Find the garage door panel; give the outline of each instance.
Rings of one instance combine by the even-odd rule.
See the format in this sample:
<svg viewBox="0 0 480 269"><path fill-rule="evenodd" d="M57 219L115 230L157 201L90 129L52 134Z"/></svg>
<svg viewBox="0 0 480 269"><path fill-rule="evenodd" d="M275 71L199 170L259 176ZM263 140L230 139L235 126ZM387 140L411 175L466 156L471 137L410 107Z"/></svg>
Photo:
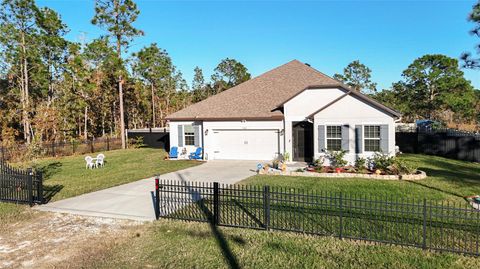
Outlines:
<svg viewBox="0 0 480 269"><path fill-rule="evenodd" d="M215 159L232 159L255 160L270 160L275 157L279 150L279 146L278 131L274 130L213 130L215 144L214 151Z"/></svg>

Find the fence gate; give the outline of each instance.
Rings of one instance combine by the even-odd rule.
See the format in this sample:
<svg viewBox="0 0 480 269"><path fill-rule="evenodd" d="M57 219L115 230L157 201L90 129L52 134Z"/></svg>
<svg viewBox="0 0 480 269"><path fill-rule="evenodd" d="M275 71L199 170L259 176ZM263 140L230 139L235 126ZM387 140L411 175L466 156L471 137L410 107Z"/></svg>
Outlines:
<svg viewBox="0 0 480 269"><path fill-rule="evenodd" d="M8 202L12 202L32 205L36 203L40 204L43 203L43 180L41 172L38 172L31 169L27 169L23 170L14 168L2 161L0 161L0 201Z"/></svg>

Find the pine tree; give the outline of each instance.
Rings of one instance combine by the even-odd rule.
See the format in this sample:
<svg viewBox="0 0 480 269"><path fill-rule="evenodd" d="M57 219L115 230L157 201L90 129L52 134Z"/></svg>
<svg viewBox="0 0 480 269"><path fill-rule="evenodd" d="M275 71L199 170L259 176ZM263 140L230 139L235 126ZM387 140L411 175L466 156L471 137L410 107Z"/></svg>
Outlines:
<svg viewBox="0 0 480 269"><path fill-rule="evenodd" d="M131 0L96 0L95 5L95 14L92 23L106 29L111 37L115 40L117 57L121 62L122 58L122 51L127 48L130 42L137 36L143 35L142 31L137 29L132 25L136 20L140 12L137 8L136 4ZM125 82L123 78L126 74L118 73L118 80L119 110L120 116L120 131L122 144L122 148L126 149L125 122L123 92L123 85Z"/></svg>

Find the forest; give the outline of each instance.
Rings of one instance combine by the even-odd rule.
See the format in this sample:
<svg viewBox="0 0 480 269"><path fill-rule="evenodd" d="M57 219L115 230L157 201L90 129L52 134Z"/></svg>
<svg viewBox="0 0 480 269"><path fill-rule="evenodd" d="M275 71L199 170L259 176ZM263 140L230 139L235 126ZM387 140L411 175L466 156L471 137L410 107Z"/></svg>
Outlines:
<svg viewBox="0 0 480 269"><path fill-rule="evenodd" d="M75 42L65 38L70 29L62 20L61 15L51 8L38 6L34 0L2 0L0 14L0 136L1 146L7 147L21 143L29 144L101 137L121 137L125 148L124 129L166 127L165 116L252 78L247 67L235 59L226 57L218 64L210 78L205 78L201 68L195 67L193 81L187 82L171 57L159 44L153 43L133 52L128 50L135 38L147 34L135 27L135 21L142 14L133 0L95 0L95 13L90 22L104 31L102 36L89 42ZM480 94L464 76L462 68L480 69L477 59L468 52L455 59L445 55L433 54L421 56L408 66L402 74L402 80L395 83L389 89L377 89L375 83L370 80L372 70L358 61L353 61L339 74L333 77L403 113L403 121L411 122L417 119L435 119L449 126L478 131L480 122ZM480 19L477 3L468 19L477 26L471 31L476 35Z"/></svg>

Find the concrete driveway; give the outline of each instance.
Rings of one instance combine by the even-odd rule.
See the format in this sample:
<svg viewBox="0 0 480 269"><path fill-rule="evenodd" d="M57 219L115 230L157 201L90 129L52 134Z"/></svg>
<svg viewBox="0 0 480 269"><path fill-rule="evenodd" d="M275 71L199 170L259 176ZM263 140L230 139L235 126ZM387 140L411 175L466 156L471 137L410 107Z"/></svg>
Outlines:
<svg viewBox="0 0 480 269"><path fill-rule="evenodd" d="M111 188L90 193L34 207L37 210L54 212L67 213L90 216L126 219L141 221L148 221L155 220L154 203L154 182L153 178L149 178ZM160 176L161 179L173 180L192 181L215 182L230 184L235 183L255 174L256 165L260 161L226 161L214 160L198 166L166 174Z"/></svg>

